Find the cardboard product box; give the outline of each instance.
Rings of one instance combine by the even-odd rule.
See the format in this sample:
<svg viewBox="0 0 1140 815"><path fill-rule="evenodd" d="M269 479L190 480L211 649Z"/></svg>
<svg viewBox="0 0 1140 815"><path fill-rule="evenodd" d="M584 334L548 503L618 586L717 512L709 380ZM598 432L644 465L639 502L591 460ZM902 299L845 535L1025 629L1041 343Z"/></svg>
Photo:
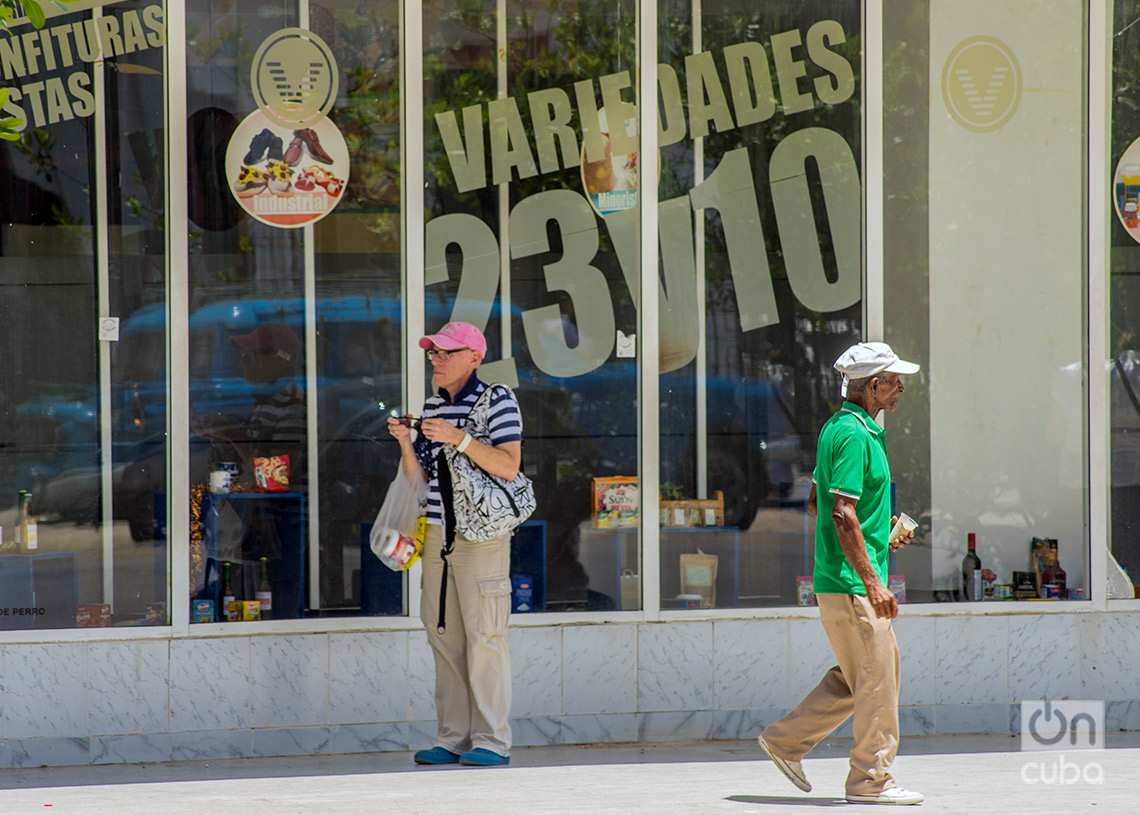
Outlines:
<svg viewBox="0 0 1140 815"><path fill-rule="evenodd" d="M898 604L904 604L906 601L906 587L905 576L901 575L888 575L888 588L894 595Z"/></svg>
<svg viewBox="0 0 1140 815"><path fill-rule="evenodd" d="M636 527L639 522L640 504L637 476L612 476L592 479L592 518L593 526L600 528Z"/></svg>
<svg viewBox="0 0 1140 815"><path fill-rule="evenodd" d="M209 623L214 622L215 616L215 601L208 599L206 600L191 600L191 623Z"/></svg>
<svg viewBox="0 0 1140 815"><path fill-rule="evenodd" d="M661 513L661 527L718 527L724 525L724 496L722 491L715 491L712 499L696 499L664 500L660 501Z"/></svg>
<svg viewBox="0 0 1140 815"><path fill-rule="evenodd" d="M1036 581L1036 576L1034 572L1030 571L1014 571L1013 576L1012 589L1013 599L1017 600L1026 599L1036 599L1038 595Z"/></svg>
<svg viewBox="0 0 1140 815"><path fill-rule="evenodd" d="M816 600L814 592L812 576L799 576L796 578L797 588L797 604L803 606L816 605Z"/></svg>
<svg viewBox="0 0 1140 815"><path fill-rule="evenodd" d="M110 604L101 603L79 604L76 609L76 623L79 628L111 627L111 608Z"/></svg>

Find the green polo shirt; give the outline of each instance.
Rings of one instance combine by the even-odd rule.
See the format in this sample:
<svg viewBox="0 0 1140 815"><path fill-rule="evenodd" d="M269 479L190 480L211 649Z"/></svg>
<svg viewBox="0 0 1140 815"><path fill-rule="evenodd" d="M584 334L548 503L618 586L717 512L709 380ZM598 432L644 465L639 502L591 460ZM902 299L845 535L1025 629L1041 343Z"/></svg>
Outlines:
<svg viewBox="0 0 1140 815"><path fill-rule="evenodd" d="M890 529L890 475L883 431L862 408L849 402L845 403L825 424L819 436L816 466L813 477L816 486L818 514L816 528L815 564L813 580L815 593L866 594L865 586L843 553L832 517L835 493L857 499L856 512L862 531L870 563L884 586L888 583L888 537Z"/></svg>

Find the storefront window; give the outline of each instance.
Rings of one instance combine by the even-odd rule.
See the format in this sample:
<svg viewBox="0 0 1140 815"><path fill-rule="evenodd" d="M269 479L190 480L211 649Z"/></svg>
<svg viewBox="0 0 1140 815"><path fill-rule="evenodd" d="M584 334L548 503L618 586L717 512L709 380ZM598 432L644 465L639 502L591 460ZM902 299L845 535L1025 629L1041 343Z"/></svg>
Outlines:
<svg viewBox="0 0 1140 815"><path fill-rule="evenodd" d="M192 622L361 614L405 614L404 576L389 572L368 552L369 526L394 470L396 455L387 456L386 410L399 404L401 389L400 340L402 325L399 230L398 6L388 2L367 7L333 2L306 6L307 27L301 28L296 5L192 5L187 8L191 247L190 267L191 543Z"/></svg>
<svg viewBox="0 0 1140 815"><path fill-rule="evenodd" d="M922 364L922 373L906 379L907 392L885 422L898 508L921 521L915 543L893 558L891 572L905 576L907 602L975 599L972 572L962 575L969 534L974 533L981 570L980 600L1009 596L1080 599L1088 597L1088 497L1085 215L1086 5L1078 0L1038 6L1030 15L1021 3L895 2L884 3L884 225L883 336L901 355ZM1065 573L1064 583L1045 572L1051 547Z"/></svg>
<svg viewBox="0 0 1140 815"><path fill-rule="evenodd" d="M430 332L451 319L467 320L486 330L490 349L480 377L517 386L524 427L523 468L535 483L539 509L514 538L511 570L534 579L536 611L609 610L640 607L636 537L639 520L634 510L613 521L626 529L602 528L609 522L591 509L597 479L620 477L632 486L638 476L638 332L634 297L638 279L636 165L628 160L638 121L635 104L636 5L602 1L565 5L536 0L508 3L504 27L496 26L495 3L430 2L424 8L426 229L425 324ZM618 587L623 572L629 587L623 597ZM616 120L623 127L621 136L612 134ZM623 531L633 545L623 547Z"/></svg>
<svg viewBox="0 0 1140 815"><path fill-rule="evenodd" d="M1106 362L1106 372L1110 386L1110 471L1111 543L1108 564L1108 596L1114 600L1140 596L1140 400L1140 287L1140 220L1140 115L1126 102L1140 79L1134 66L1140 53L1140 38L1128 24L1140 14L1140 2L1121 0L1114 4L1114 32L1119 32L1112 42L1111 170L1114 215L1110 235L1110 358Z"/></svg>
<svg viewBox="0 0 1140 815"><path fill-rule="evenodd" d="M860 2L749 4L718 0L676 0L661 8L659 86L667 125L663 128L660 221L663 290L660 319L661 604L663 608L796 605L798 578L811 575L815 537L804 516L818 431L839 402L831 361L862 335L861 146L861 6Z"/></svg>
<svg viewBox="0 0 1140 815"><path fill-rule="evenodd" d="M29 22L13 27L4 62L4 84L10 95L3 116L21 119L19 139L0 146L0 168L5 188L0 219L0 306L8 339L0 368L0 499L3 539L0 561L0 630L167 624L167 546L165 528L166 345L164 203L166 189L162 107L165 34L163 5L126 1L107 9L52 16L37 39ZM26 521L21 524L17 493L25 493ZM38 42L43 53L23 50Z"/></svg>

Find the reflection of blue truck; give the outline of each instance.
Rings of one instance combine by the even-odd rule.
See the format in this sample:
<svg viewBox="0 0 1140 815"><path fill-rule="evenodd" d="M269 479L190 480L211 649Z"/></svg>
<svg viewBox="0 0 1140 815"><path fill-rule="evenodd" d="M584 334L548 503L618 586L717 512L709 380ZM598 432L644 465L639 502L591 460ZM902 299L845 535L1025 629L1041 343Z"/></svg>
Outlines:
<svg viewBox="0 0 1140 815"><path fill-rule="evenodd" d="M401 391L401 308L398 299L353 296L319 300L316 305L317 431L320 440L321 524L358 523L373 514L396 460L377 401L397 406ZM561 380L539 374L521 357L519 395L526 429L525 465L549 494L563 499L543 501L538 514L570 529L588 517L588 498L577 499L576 489L587 494L591 477L637 472L637 363L632 360L611 360L590 374ZM793 423L791 393L776 379L709 377L706 384L708 489L725 491L727 524L747 525L763 501L788 495L801 451ZM165 309L159 304L141 309L124 322L113 357L112 412L116 518L130 520L136 537L150 537L154 495L165 492L167 395ZM190 417L209 412L243 418L257 395L278 390L285 383L251 384L241 378L239 352L229 344L230 336L247 333L263 322L285 322L304 340L305 302L300 299L213 302L194 311L189 320ZM19 406L27 421L53 421L56 452L37 461L41 511L89 521L97 520L99 491L97 399L93 388L88 399L67 403L36 402ZM678 484L687 495L696 495L696 383L691 367L660 376L661 482ZM203 481L209 442L193 436L191 450L192 482ZM429 315L429 330L447 319L442 313ZM304 370L295 379L304 386Z"/></svg>

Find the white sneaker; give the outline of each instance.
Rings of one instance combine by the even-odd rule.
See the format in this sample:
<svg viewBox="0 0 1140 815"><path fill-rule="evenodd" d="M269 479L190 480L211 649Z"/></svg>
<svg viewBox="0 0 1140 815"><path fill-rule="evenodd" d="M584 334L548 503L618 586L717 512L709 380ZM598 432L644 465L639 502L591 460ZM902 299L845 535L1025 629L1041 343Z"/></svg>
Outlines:
<svg viewBox="0 0 1140 815"><path fill-rule="evenodd" d="M921 793L909 791L895 786L884 790L876 795L846 795L847 803L868 804L909 805L921 803L925 798Z"/></svg>
<svg viewBox="0 0 1140 815"><path fill-rule="evenodd" d="M757 740L759 745L781 771L796 787L805 792L810 792L812 788L803 771L801 762L785 760L774 754L762 736L758 736Z"/></svg>

